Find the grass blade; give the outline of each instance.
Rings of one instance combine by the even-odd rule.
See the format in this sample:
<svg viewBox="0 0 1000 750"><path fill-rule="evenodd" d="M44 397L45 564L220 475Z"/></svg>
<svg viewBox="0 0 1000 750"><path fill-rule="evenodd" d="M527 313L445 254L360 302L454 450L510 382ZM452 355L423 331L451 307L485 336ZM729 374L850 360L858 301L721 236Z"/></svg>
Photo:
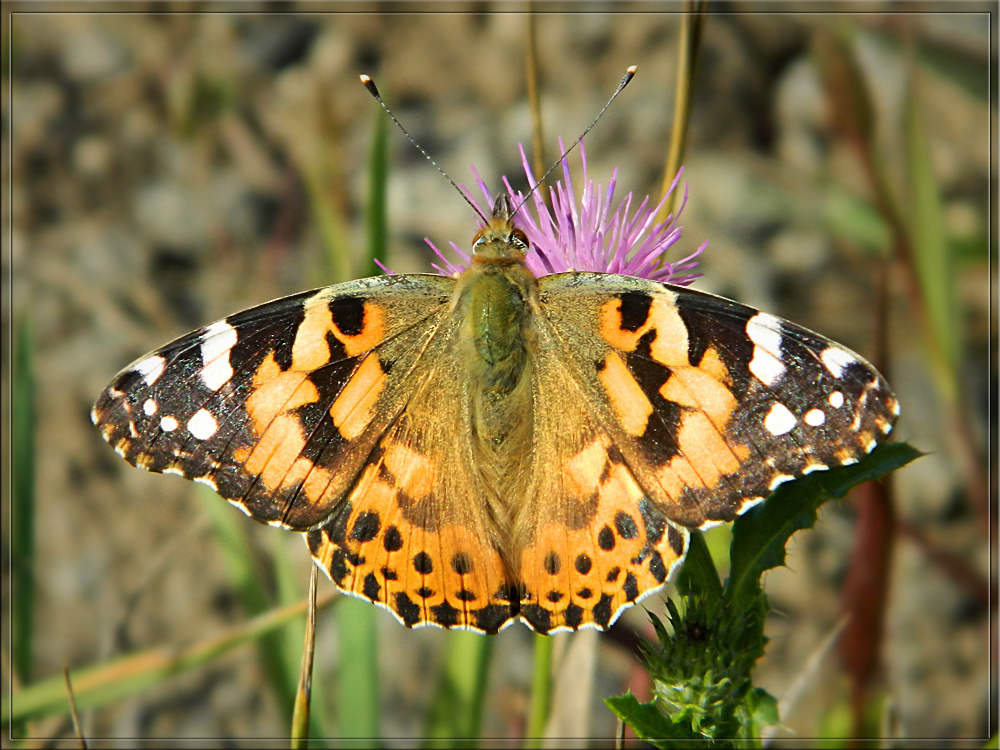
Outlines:
<svg viewBox="0 0 1000 750"><path fill-rule="evenodd" d="M386 264L388 226L387 211L388 149L387 140L388 120L380 109L374 112L374 116L372 143L368 163L368 173L369 185L366 221L368 254L365 277L383 274L383 270L376 264L376 260Z"/></svg>
<svg viewBox="0 0 1000 750"><path fill-rule="evenodd" d="M369 601L346 597L337 614L340 633L337 708L339 736L346 738L376 739L379 734L379 720L376 635L376 609Z"/></svg>
<svg viewBox="0 0 1000 750"><path fill-rule="evenodd" d="M532 133L532 167L536 175L545 175L548 167L544 146L544 129L541 115L540 94L540 76L538 50L537 13L528 13L526 17L526 82L528 106L531 115ZM543 183L539 188L542 198L548 201L549 193L546 187Z"/></svg>
<svg viewBox="0 0 1000 750"><path fill-rule="evenodd" d="M256 616L271 609L276 603L269 595L262 581L260 555L249 543L242 518L233 512L228 503L221 503L216 495L206 488L199 488L208 512L236 594L248 616ZM262 636L259 644L259 655L271 688L287 722L290 722L295 699L302 640L302 625L290 623L288 629L268 633ZM278 599L286 605L302 597L292 595L287 584L288 570L282 571L284 557L279 554L272 556L279 592Z"/></svg>
<svg viewBox="0 0 1000 750"><path fill-rule="evenodd" d="M378 657L375 633L377 629L375 608L368 602L347 597L337 614L340 636L337 705L339 735L343 737L375 739L379 735L378 671ZM386 253L387 220L386 215L387 155L386 121L382 112L378 110L368 163L369 199L366 213L367 241L367 258L359 259L358 266L373 269L381 273L374 262L376 258L384 260Z"/></svg>
<svg viewBox="0 0 1000 750"><path fill-rule="evenodd" d="M552 690L553 638L549 636L536 634L534 638L535 652L530 713L528 723L526 748L542 748L542 743L551 708Z"/></svg>
<svg viewBox="0 0 1000 750"><path fill-rule="evenodd" d="M31 329L28 316L24 313L20 320L13 362L11 418L12 500L9 546L12 566L12 663L18 677L24 684L32 679L33 650L32 637L34 621L34 576L35 436L36 417L32 359Z"/></svg>
<svg viewBox="0 0 1000 750"><path fill-rule="evenodd" d="M690 123L691 108L694 94L694 84L703 28L706 17L707 2L703 0L689 0L685 5L684 12L681 16L681 27L678 54L678 62L673 123L660 196L667 194L682 164L684 156ZM674 213L678 193L684 191L674 191L658 212L656 220L661 223Z"/></svg>
<svg viewBox="0 0 1000 750"><path fill-rule="evenodd" d="M134 695L173 676L204 665L242 644L259 638L294 621L306 611L307 603L303 601L293 605L271 610L217 636L180 650L174 645L160 646L105 663L72 671L72 681L77 707L81 712L107 705ZM40 719L52 716L65 716L69 713L64 676L60 673L16 692L0 706L0 724L7 726L14 722ZM336 599L336 594L332 593L320 599L316 609L322 609Z"/></svg>
<svg viewBox="0 0 1000 750"><path fill-rule="evenodd" d="M929 145L920 109L919 93L915 71L911 71L911 78L907 93L904 116L904 137L910 212L908 216L909 233L917 274L926 308L931 335L937 340L936 351L940 351L949 374L948 381L953 381L961 349L961 326L956 295L955 272L949 247L941 198L934 174Z"/></svg>
<svg viewBox="0 0 1000 750"><path fill-rule="evenodd" d="M489 663L492 655L493 638L466 631L451 631L447 636L444 661L435 694L428 713L428 720L425 734L428 739L425 747L453 747L454 742L437 740L452 740L463 738L469 740L467 746L472 747L480 734Z"/></svg>
<svg viewBox="0 0 1000 750"><path fill-rule="evenodd" d="M311 570L308 598L308 606L300 674L293 714L290 746L297 750L308 746L310 718L310 708L315 647L316 601L318 570L314 564Z"/></svg>

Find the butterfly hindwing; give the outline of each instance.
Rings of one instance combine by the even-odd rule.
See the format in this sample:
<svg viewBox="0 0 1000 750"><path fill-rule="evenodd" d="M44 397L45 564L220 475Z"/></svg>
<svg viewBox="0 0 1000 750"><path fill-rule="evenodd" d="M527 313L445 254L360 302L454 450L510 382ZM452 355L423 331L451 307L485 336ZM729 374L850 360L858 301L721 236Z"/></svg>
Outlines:
<svg viewBox="0 0 1000 750"><path fill-rule="evenodd" d="M534 446L531 480L514 520L515 563L521 596L521 617L538 633L592 626L605 630L627 608L662 586L686 553L687 531L670 522L645 493L595 410L595 402L585 385L575 378L564 348L542 320L535 331L539 339L534 370Z"/></svg>
<svg viewBox="0 0 1000 750"><path fill-rule="evenodd" d="M487 498L489 490L478 465L472 430L471 402L455 396L469 391L469 370L460 358L462 328L455 318L443 323L409 376L407 403L382 434L359 479L325 525L307 535L313 557L342 590L389 609L406 626L428 624L494 633L514 619L518 608L504 548L507 520Z"/></svg>

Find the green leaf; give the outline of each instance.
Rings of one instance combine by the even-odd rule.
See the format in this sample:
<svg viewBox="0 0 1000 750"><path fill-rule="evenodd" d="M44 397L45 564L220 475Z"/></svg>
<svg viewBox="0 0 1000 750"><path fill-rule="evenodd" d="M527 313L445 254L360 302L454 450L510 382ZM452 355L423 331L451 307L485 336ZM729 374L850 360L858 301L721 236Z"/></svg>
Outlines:
<svg viewBox="0 0 1000 750"><path fill-rule="evenodd" d="M752 724L752 733L753 737L759 737L763 727L780 725L780 720L777 699L762 688L758 687L749 691L744 701Z"/></svg>
<svg viewBox="0 0 1000 750"><path fill-rule="evenodd" d="M703 736L692 731L687 722L673 723L658 710L654 702L640 703L630 691L624 695L604 699L605 703L614 714L632 729L638 738L648 741L657 747L668 747L664 740L706 740Z"/></svg>
<svg viewBox="0 0 1000 750"><path fill-rule="evenodd" d="M756 597L761 574L766 570L783 564L785 559L785 544L795 531L813 526L818 508L829 499L842 497L853 487L863 482L878 479L923 454L906 444L889 443L880 445L857 464L815 473L780 486L767 501L749 510L734 522L731 550L731 573L726 585L725 599L740 609L750 605Z"/></svg>
<svg viewBox="0 0 1000 750"><path fill-rule="evenodd" d="M706 602L716 602L722 597L723 589L721 581L704 538L701 532L693 530L690 534L687 554L677 579L677 589L683 596L696 595L702 595Z"/></svg>

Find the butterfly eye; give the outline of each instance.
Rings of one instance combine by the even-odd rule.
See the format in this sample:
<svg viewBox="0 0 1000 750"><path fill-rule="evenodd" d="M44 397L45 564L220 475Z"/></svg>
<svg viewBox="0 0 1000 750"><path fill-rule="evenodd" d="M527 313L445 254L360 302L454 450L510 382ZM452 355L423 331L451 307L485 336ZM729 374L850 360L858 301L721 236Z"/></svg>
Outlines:
<svg viewBox="0 0 1000 750"><path fill-rule="evenodd" d="M527 250L529 245L526 235L521 229L514 229L508 237L508 243L509 243L523 250Z"/></svg>

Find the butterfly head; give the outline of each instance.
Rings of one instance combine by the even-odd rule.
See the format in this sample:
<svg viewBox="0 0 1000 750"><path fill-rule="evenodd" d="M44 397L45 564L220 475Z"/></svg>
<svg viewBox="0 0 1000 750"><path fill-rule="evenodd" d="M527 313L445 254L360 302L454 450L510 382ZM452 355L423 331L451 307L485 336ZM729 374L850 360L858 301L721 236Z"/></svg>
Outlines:
<svg viewBox="0 0 1000 750"><path fill-rule="evenodd" d="M475 235L472 245L476 260L483 262L502 260L515 260L522 263L529 246L527 237L523 231L515 226L513 217L514 213L509 195L505 193L498 196L495 202L492 215L485 226Z"/></svg>

